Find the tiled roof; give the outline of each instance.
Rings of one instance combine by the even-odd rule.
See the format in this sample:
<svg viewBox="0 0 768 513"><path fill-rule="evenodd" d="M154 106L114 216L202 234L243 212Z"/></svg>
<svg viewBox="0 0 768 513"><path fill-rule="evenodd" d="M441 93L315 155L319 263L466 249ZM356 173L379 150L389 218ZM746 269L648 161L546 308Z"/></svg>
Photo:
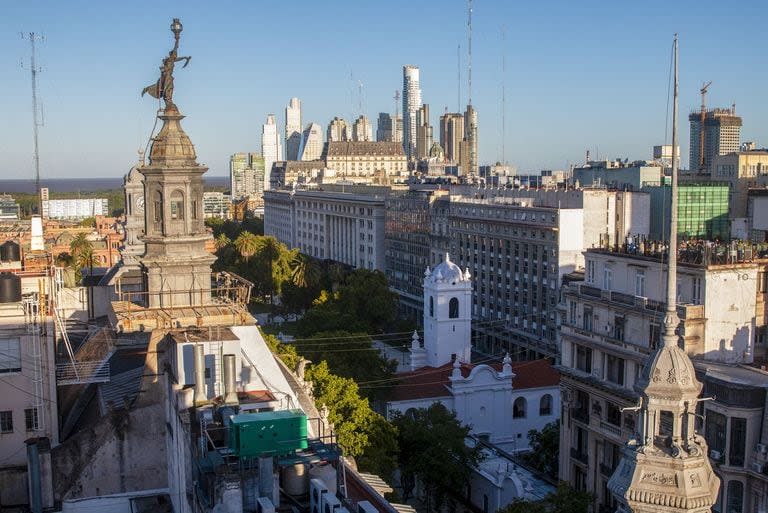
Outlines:
<svg viewBox="0 0 768 513"><path fill-rule="evenodd" d="M449 390L450 378L453 368L453 363L447 363L440 367L425 367L398 375L399 381L392 389L388 397L389 401L401 401L418 399L448 397L451 395ZM513 386L515 390L557 386L559 382L559 374L548 359L517 362L512 362L512 370L515 375L513 379ZM461 364L462 376L467 377L476 364ZM490 365L499 372L502 368L502 364L497 363Z"/></svg>

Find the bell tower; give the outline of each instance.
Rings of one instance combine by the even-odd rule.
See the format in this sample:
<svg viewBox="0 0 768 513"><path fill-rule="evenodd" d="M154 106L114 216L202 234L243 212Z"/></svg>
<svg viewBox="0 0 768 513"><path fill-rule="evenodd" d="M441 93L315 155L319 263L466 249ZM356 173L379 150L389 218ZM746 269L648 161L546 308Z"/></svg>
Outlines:
<svg viewBox="0 0 768 513"><path fill-rule="evenodd" d="M144 273L149 307L178 307L209 304L211 300L211 266L216 258L204 249L208 237L203 218L203 175L208 168L197 163L194 146L179 122L184 118L172 99L174 63L183 60L189 61L189 57L177 57L177 52L182 25L176 18L171 27L177 42L161 67L161 76L157 83L145 89L149 94L165 101L165 107L157 116L163 123L161 130L152 140L148 163L138 169L143 176L144 234L141 238L146 247L141 263Z"/></svg>
<svg viewBox="0 0 768 513"><path fill-rule="evenodd" d="M452 261L447 253L445 259L432 270L426 268L423 285L424 295L424 348L426 352L426 365L433 367L438 367L450 362L454 355L460 362L469 363L471 356L471 312L472 286L471 277L468 270L464 272Z"/></svg>

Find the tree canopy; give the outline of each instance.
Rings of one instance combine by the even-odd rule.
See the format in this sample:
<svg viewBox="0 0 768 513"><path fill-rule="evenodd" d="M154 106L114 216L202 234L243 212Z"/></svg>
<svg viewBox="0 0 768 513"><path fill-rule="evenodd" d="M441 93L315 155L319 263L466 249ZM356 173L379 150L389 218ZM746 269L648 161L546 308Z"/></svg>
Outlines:
<svg viewBox="0 0 768 513"><path fill-rule="evenodd" d="M393 419L393 423L398 432L399 458L402 486L406 498L412 491L416 477L426 485L428 502L439 510L447 494L465 489L470 477L471 472L481 459L480 447L467 447L465 440L470 431L470 427L461 424L454 413L440 403L434 403L430 407L411 410L406 414L399 414Z"/></svg>
<svg viewBox="0 0 768 513"><path fill-rule="evenodd" d="M530 430L527 435L530 443L531 451L523 454L523 460L536 470L557 480L558 474L559 448L559 421L554 421L544 426L541 431L534 430Z"/></svg>
<svg viewBox="0 0 768 513"><path fill-rule="evenodd" d="M588 513L589 507L593 499L592 495L587 492L574 490L568 483L561 482L558 486L555 492L550 493L542 501L527 501L520 499L514 501L504 508L500 509L498 513Z"/></svg>

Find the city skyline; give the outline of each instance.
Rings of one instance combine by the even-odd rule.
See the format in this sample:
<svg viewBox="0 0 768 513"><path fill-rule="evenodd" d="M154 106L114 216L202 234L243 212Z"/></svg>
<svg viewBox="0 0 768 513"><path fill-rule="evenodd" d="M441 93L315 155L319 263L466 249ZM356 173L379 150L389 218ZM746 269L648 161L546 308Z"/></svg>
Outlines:
<svg viewBox="0 0 768 513"><path fill-rule="evenodd" d="M84 13L85 2L63 7L8 6L0 24L3 46L0 62L7 84L0 105L7 117L0 136L0 149L6 157L2 171L8 176L33 178L32 131L29 71L18 67L19 59L28 65L29 43L18 38L18 31L42 33L47 39L38 46L39 86L45 121L40 133L42 178L122 176L135 161L136 148L146 145L155 109L139 97L141 88L157 71L145 62L158 58L157 44L170 16L180 16L185 24L185 51L194 57L179 83L176 98L199 149L200 160L210 166L212 175L226 175L229 154L260 149L261 125L268 114L275 113L279 133L284 131L282 111L292 95L301 99L304 125L314 121L324 128L335 115L354 121L361 113L374 120L380 112L394 113L394 91L402 87L402 65L419 66L423 103L431 104L431 125L436 126L443 111L463 111L466 100L466 2L457 1L415 12L432 20L422 31L410 31L398 21L397 13L409 6L395 1L389 9L347 3L330 5L320 13L305 6L234 5L217 11L179 5L153 6L152 17L140 6L92 6ZM760 26L746 4L738 11L707 14L709 10L688 2L670 7L659 4L636 6L546 4L526 7L479 1L473 4L473 103L480 116L479 164L490 164L501 158L501 25L506 26L506 160L523 171L558 168L582 161L586 150L602 158L649 159L652 145L664 143L670 34L681 33L681 113L698 108L700 82L712 80L707 106L726 107L735 101L737 113L743 117L742 139L768 146L768 130L761 121L768 113L761 94L768 72L755 66L761 49ZM282 36L274 22L253 33L230 27L235 12L238 19L292 19L292 31L322 38L337 55L320 59L306 51L305 39ZM347 31L315 23L340 17L349 21ZM458 95L456 51L462 45L461 91ZM687 127L681 126L681 154L688 155ZM719 31L716 38L705 29L716 21ZM588 35L602 28L605 38ZM359 96L358 81L364 84L362 102ZM363 42L346 44L356 36Z"/></svg>

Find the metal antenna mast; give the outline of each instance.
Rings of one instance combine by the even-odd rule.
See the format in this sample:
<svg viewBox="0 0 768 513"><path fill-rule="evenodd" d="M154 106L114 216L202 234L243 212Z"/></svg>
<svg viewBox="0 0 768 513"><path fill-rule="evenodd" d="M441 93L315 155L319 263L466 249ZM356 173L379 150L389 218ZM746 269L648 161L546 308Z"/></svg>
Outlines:
<svg viewBox="0 0 768 513"><path fill-rule="evenodd" d="M42 70L37 68L36 61L35 42L38 40L43 41L43 36L30 32L27 36L21 34L22 39L29 39L31 47L30 67L31 75L32 99L33 123L34 156L36 193L38 197L38 211L42 214L42 203L40 193L41 189L40 184L40 166L38 136L38 129L41 125L38 119L37 92L37 73Z"/></svg>
<svg viewBox="0 0 768 513"><path fill-rule="evenodd" d="M502 98L501 96L502 110L502 157L501 161L502 165L506 165L505 151L506 129L506 119L505 96L505 87L506 75L505 71L506 67L506 28L503 24L501 28L502 52L502 86L501 90Z"/></svg>
<svg viewBox="0 0 768 513"><path fill-rule="evenodd" d="M472 105L472 0L468 0L468 105Z"/></svg>
<svg viewBox="0 0 768 513"><path fill-rule="evenodd" d="M461 61L460 52L461 48L459 43L457 46L457 74L458 94L457 98L458 102L457 112L461 112L462 107L461 104Z"/></svg>

